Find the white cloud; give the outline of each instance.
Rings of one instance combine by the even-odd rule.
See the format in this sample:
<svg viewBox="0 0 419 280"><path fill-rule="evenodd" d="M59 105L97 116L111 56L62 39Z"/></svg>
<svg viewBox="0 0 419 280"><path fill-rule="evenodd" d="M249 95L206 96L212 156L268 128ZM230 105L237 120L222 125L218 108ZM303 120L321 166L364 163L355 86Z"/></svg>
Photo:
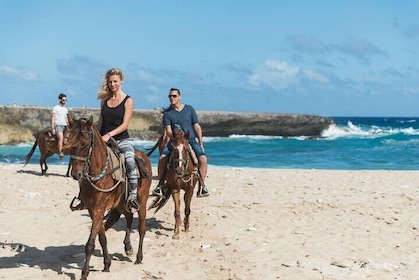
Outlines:
<svg viewBox="0 0 419 280"><path fill-rule="evenodd" d="M9 79L26 82L36 82L40 80L40 79L37 73L33 71L27 69L21 68L15 68L7 66L0 66L0 79Z"/></svg>
<svg viewBox="0 0 419 280"><path fill-rule="evenodd" d="M136 78L143 82L161 85L159 84L164 84L164 79L155 73L148 71L144 69L139 69L133 74L135 74L135 78Z"/></svg>
<svg viewBox="0 0 419 280"><path fill-rule="evenodd" d="M298 67L289 66L286 62L282 62L277 60L268 60L254 70L253 74L248 77L248 82L253 86L257 88L265 86L278 90L284 89L290 84L296 80L296 78L300 71Z"/></svg>
<svg viewBox="0 0 419 280"><path fill-rule="evenodd" d="M307 70L302 70L303 75L309 80L311 81L323 83L329 82L329 79L320 73L313 70L305 69Z"/></svg>

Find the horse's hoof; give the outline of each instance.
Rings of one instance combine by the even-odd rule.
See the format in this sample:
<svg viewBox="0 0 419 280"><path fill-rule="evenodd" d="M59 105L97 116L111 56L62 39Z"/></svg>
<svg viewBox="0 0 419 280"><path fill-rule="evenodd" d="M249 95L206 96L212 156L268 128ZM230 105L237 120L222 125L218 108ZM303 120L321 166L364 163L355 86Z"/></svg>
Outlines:
<svg viewBox="0 0 419 280"><path fill-rule="evenodd" d="M138 264L142 263L143 258L142 253L138 252L137 255L137 256L136 260L134 264Z"/></svg>
<svg viewBox="0 0 419 280"><path fill-rule="evenodd" d="M131 256L133 253L133 249L131 249L133 248L129 249L125 251L127 256Z"/></svg>

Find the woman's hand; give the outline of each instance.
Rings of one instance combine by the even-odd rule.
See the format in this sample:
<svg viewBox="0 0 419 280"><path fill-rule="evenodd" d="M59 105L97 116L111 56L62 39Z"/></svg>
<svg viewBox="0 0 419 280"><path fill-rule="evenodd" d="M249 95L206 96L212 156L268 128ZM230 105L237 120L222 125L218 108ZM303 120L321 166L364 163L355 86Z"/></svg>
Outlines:
<svg viewBox="0 0 419 280"><path fill-rule="evenodd" d="M102 139L104 142L108 142L112 137L110 133L107 133L103 135L102 138Z"/></svg>

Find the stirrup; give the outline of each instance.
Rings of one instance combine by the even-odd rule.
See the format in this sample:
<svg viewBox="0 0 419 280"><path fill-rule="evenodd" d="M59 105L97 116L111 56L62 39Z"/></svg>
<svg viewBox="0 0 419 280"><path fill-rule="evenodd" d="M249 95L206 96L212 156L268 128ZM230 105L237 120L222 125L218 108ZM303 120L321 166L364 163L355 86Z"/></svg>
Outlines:
<svg viewBox="0 0 419 280"><path fill-rule="evenodd" d="M77 197L74 197L70 204L70 207L71 211L82 210L84 209L84 205L82 201ZM74 206L73 207L74 202L76 199L80 201L80 203L78 205Z"/></svg>
<svg viewBox="0 0 419 280"><path fill-rule="evenodd" d="M155 196L161 196L159 197L163 196L162 187L162 185L157 185L155 189L152 191L152 195Z"/></svg>
<svg viewBox="0 0 419 280"><path fill-rule="evenodd" d="M129 213L130 212L134 213L138 211L140 207L137 200L137 197L131 194L130 194L127 200L126 205L126 209Z"/></svg>
<svg viewBox="0 0 419 280"><path fill-rule="evenodd" d="M205 187L207 186L199 186L197 193L197 197L206 197L210 195L210 194L207 188Z"/></svg>

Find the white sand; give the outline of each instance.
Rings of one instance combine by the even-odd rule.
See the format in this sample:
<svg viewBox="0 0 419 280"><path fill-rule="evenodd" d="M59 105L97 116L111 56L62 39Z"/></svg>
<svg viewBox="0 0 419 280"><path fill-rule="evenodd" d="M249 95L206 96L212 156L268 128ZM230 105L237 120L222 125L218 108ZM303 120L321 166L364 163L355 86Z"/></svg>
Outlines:
<svg viewBox="0 0 419 280"><path fill-rule="evenodd" d="M174 221L172 200L157 213L149 211L143 264L133 265L138 244L137 219L135 219L132 240L136 252L130 257L125 256L123 246L125 220L123 218L107 233L108 245L113 261L109 273L102 272L103 260L98 240L91 264L90 279L258 279L419 279L419 171L340 171L218 168L210 167L207 180L212 196L192 199L191 232L187 233L181 232L180 240L172 240ZM79 279L84 259L84 246L89 235L90 221L87 211L70 212L69 205L71 200L78 192L77 182L64 176L67 167L50 165L47 176L39 176L40 166L0 165L1 194L0 199L0 279Z"/></svg>

